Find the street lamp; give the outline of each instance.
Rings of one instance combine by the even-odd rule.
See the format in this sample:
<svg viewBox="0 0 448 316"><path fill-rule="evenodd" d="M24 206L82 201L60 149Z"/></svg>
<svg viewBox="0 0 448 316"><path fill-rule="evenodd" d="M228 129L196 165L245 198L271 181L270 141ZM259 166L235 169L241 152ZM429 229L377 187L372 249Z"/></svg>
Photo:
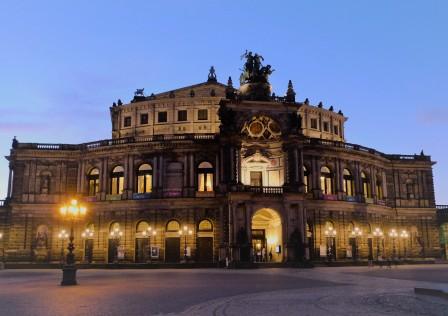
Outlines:
<svg viewBox="0 0 448 316"><path fill-rule="evenodd" d="M61 285L77 285L76 277L76 273L75 256L73 252L75 248L73 241L74 239L74 221L86 215L87 210L85 206L80 205L76 199L72 199L68 205L63 205L60 209L60 215L65 218L70 219L71 223L68 248L69 252L68 252L66 257L66 261L62 268L63 272L63 277Z"/></svg>
<svg viewBox="0 0 448 316"><path fill-rule="evenodd" d="M397 229L391 229L391 231L389 233L389 237L393 238L392 239L393 245L393 259L396 259L396 246L395 241L398 236L398 234L396 230Z"/></svg>
<svg viewBox="0 0 448 316"><path fill-rule="evenodd" d="M359 253L358 244L358 237L359 239L362 235L362 230L358 227L354 227L354 228L351 233L352 238L354 238L355 248L354 260L357 260L358 258L358 251Z"/></svg>
<svg viewBox="0 0 448 316"><path fill-rule="evenodd" d="M64 262L64 241L68 239L69 235L66 231L67 230L63 229L59 232L58 237L59 240L60 238L61 242L61 264L65 263Z"/></svg>
<svg viewBox="0 0 448 316"><path fill-rule="evenodd" d="M330 261L332 260L335 253L336 252L332 253L337 249L332 249L335 248L335 238L337 233L335 229L332 227L327 228L324 233L326 237L327 242L327 246L328 260Z"/></svg>
<svg viewBox="0 0 448 316"><path fill-rule="evenodd" d="M149 261L151 264L151 236L155 237L157 233L157 231L150 226L147 229L142 232L143 237L148 237L148 249Z"/></svg>
<svg viewBox="0 0 448 316"><path fill-rule="evenodd" d="M3 236L3 232L0 232L0 240L2 243L2 255L0 263L0 271L2 268L3 270L5 266L4 259L4 251Z"/></svg>
<svg viewBox="0 0 448 316"><path fill-rule="evenodd" d="M183 228L183 230L179 230L179 234L180 236L184 235L184 261L186 264L187 260L187 235L192 235L192 233L193 233L191 229L188 229L188 227L186 224Z"/></svg>
<svg viewBox="0 0 448 316"><path fill-rule="evenodd" d="M409 234L406 230L402 230L400 234L400 238L403 239L404 252L404 256L405 260L407 256L407 247L406 249L407 238L409 238Z"/></svg>
<svg viewBox="0 0 448 316"><path fill-rule="evenodd" d="M123 235L123 232L117 227L115 227L110 233L110 237L115 241L114 258L113 262L116 263L118 262L118 249L120 244L120 240Z"/></svg>
<svg viewBox="0 0 448 316"><path fill-rule="evenodd" d="M384 235L382 230L378 227L376 227L373 232L373 234L376 240L377 246L377 254L376 258L378 262L379 261L380 247L380 240L383 236Z"/></svg>

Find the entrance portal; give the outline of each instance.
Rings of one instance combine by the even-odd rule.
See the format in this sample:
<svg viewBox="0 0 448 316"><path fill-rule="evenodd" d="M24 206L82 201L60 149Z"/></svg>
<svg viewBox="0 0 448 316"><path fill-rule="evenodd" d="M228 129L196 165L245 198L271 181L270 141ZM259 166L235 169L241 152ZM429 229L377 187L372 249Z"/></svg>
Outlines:
<svg viewBox="0 0 448 316"><path fill-rule="evenodd" d="M252 245L254 257L254 261L259 262L281 262L282 260L284 250L282 244L282 228L281 219L277 212L271 209L264 208L257 211L252 218Z"/></svg>
<svg viewBox="0 0 448 316"><path fill-rule="evenodd" d="M180 238L178 237L169 237L165 239L165 262L170 263L178 263L180 260Z"/></svg>

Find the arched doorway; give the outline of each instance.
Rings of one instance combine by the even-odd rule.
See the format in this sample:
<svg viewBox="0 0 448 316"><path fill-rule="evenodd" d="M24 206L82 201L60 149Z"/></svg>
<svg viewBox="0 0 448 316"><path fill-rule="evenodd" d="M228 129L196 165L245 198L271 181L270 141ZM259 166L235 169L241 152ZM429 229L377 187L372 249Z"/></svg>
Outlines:
<svg viewBox="0 0 448 316"><path fill-rule="evenodd" d="M213 262L213 226L210 220L205 219L200 221L198 225L197 248L197 262Z"/></svg>
<svg viewBox="0 0 448 316"><path fill-rule="evenodd" d="M281 218L277 212L268 208L264 208L256 211L252 218L252 245L254 257L254 261L259 262L281 262L283 257L282 228Z"/></svg>
<svg viewBox="0 0 448 316"><path fill-rule="evenodd" d="M172 263L178 263L180 260L180 236L181 228L180 223L176 220L171 220L166 224L165 243L165 262Z"/></svg>

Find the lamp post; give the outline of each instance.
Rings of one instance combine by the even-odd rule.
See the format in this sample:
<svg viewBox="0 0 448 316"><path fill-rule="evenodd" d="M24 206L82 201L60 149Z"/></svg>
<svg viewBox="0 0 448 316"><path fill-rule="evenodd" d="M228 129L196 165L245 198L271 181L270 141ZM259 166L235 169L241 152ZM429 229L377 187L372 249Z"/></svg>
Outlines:
<svg viewBox="0 0 448 316"><path fill-rule="evenodd" d="M378 227L374 229L373 234L376 240L377 248L376 260L379 261L380 247L380 241L383 236L384 235L382 230Z"/></svg>
<svg viewBox="0 0 448 316"><path fill-rule="evenodd" d="M404 252L404 256L405 260L407 256L407 250L406 245L408 237L409 239L409 234L406 230L402 230L400 234L400 237L403 241Z"/></svg>
<svg viewBox="0 0 448 316"><path fill-rule="evenodd" d="M66 258L66 261L62 268L63 272L63 278L61 284L62 286L71 285L77 285L76 277L76 273L75 256L73 252L75 248L73 241L74 241L74 221L86 215L87 210L85 206L80 205L76 199L72 199L68 205L63 205L60 209L60 215L65 218L69 219L71 221L71 225L69 238L68 251Z"/></svg>
<svg viewBox="0 0 448 316"><path fill-rule="evenodd" d="M358 237L359 239L362 235L362 230L358 227L354 227L354 228L351 233L352 238L354 238L355 247L354 248L355 252L354 257L353 255L354 260L358 260L359 255L358 252L359 252L358 245Z"/></svg>
<svg viewBox="0 0 448 316"><path fill-rule="evenodd" d="M183 230L179 230L179 235L182 236L183 234L184 238L184 261L186 264L187 260L187 235L192 235L192 233L193 233L191 229L188 229L188 227L186 224L183 228Z"/></svg>
<svg viewBox="0 0 448 316"><path fill-rule="evenodd" d="M91 263L92 261L93 254L92 253L92 247L90 246L94 244L87 244L89 239L92 239L94 235L94 233L93 229L87 228L82 233L81 235L84 240L84 249L85 255L84 253L85 259L83 260L87 260L87 263ZM88 254L87 252L88 249Z"/></svg>
<svg viewBox="0 0 448 316"><path fill-rule="evenodd" d="M115 227L110 233L110 237L115 241L114 258L113 262L116 263L118 262L118 249L120 245L120 240L123 234L123 232L117 227Z"/></svg>
<svg viewBox="0 0 448 316"><path fill-rule="evenodd" d="M327 248L328 260L330 261L332 260L334 255L335 255L335 250L337 250L332 248L335 248L335 244L336 230L332 227L327 228L324 233L326 237L327 243ZM334 250L334 254L333 252Z"/></svg>
<svg viewBox="0 0 448 316"><path fill-rule="evenodd" d="M395 241L398 236L398 234L396 230L397 229L391 229L391 231L389 233L389 237L393 238L392 239L393 247L393 259L396 259L396 246Z"/></svg>
<svg viewBox="0 0 448 316"><path fill-rule="evenodd" d="M4 260L4 251L3 236L3 232L0 232L0 240L2 243L2 254L0 264L0 270L4 269L5 265Z"/></svg>
<svg viewBox="0 0 448 316"><path fill-rule="evenodd" d="M58 237L58 239L61 240L61 260L60 258L61 264L64 264L64 241L68 239L69 235L66 231L67 230L63 229L59 232Z"/></svg>
<svg viewBox="0 0 448 316"><path fill-rule="evenodd" d="M152 259L151 256L151 236L155 237L157 233L157 231L150 226L147 229L142 232L142 234L144 237L148 237L148 250L149 262L150 264Z"/></svg>

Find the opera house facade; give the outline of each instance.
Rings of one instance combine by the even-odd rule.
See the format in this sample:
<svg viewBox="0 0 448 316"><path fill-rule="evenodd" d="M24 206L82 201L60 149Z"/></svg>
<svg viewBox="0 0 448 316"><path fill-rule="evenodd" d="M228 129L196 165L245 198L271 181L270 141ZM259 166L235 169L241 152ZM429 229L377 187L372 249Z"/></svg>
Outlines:
<svg viewBox="0 0 448 316"><path fill-rule="evenodd" d="M74 222L75 252L77 262L94 263L162 263L193 262L201 263L325 261L378 260L390 258L436 258L441 256L435 201L431 158L423 153L411 155L389 154L345 141L345 123L347 119L341 111L304 101L299 103L291 81L285 89L285 96L279 97L272 93L268 78L272 71L269 65L263 67L261 56L247 52L239 89L234 87L230 77L226 84L219 83L212 66L206 82L145 97L143 90L137 90L130 103L116 102L110 108L112 131L111 139L79 144L57 144L27 143L14 139L8 159L10 168L7 197L0 209L2 223L4 258L7 262L58 262L67 244L68 222L60 216L59 207L72 197L87 206L86 216Z"/></svg>

